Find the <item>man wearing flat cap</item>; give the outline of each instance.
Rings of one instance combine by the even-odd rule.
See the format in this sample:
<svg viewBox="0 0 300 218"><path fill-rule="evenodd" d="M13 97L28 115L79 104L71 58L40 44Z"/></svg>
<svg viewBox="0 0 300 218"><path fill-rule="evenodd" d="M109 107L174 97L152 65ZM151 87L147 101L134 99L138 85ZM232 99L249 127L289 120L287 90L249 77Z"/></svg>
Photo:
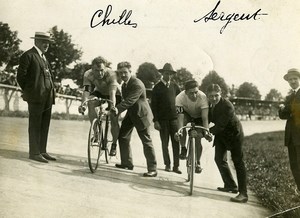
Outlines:
<svg viewBox="0 0 300 218"><path fill-rule="evenodd" d="M47 153L47 143L49 127L50 123L52 106L55 101L55 95L53 79L53 75L50 70L50 65L46 59L45 54L49 48L49 44L51 41L49 33L40 32L36 32L34 38L34 47L22 54L20 58L17 76L17 80L23 92L22 98L28 103L29 119L29 126L28 130L29 136L29 158L36 161L48 163L48 160L54 161L56 159Z"/></svg>
<svg viewBox="0 0 300 218"><path fill-rule="evenodd" d="M160 132L160 137L162 145L163 158L165 167L165 171L171 172L171 163L168 146L169 144L169 140L171 137L171 141L173 153L173 167L172 171L181 175L181 171L179 169L179 142L175 140L174 136L177 131L177 116L175 104L175 98L180 92L178 85L171 81L172 76L176 73L170 63L166 63L163 68L158 70L162 75L161 81L156 84L152 90L151 107L153 113L154 119L154 128Z"/></svg>
<svg viewBox="0 0 300 218"><path fill-rule="evenodd" d="M294 68L289 70L288 70L287 74L284 75L284 79L287 81L292 89L290 93L292 93L286 97L285 103L279 106L279 118L287 120L285 128L285 138L284 143L288 148L288 152L291 170L297 186L297 189L294 190L297 194L300 189L300 90L299 92L300 86L300 71Z"/></svg>

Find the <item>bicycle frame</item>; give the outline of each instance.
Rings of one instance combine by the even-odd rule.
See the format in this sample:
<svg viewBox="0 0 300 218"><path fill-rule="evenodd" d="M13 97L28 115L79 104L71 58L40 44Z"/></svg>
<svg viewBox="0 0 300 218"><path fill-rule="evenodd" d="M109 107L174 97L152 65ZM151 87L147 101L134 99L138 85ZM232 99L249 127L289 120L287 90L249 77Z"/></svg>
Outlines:
<svg viewBox="0 0 300 218"><path fill-rule="evenodd" d="M103 106L103 104L107 102L108 104L112 103L112 101L108 99L104 99L95 97L87 100L82 103L82 106L86 105L88 102L93 100L99 101L100 105L95 108L97 116L94 120L91 125L90 130L88 145L88 158L89 168L93 174L96 170L98 166L99 159L100 157L103 153L105 150L105 155L106 163L109 163L109 154L108 137L109 121L110 123L109 115L105 110ZM94 134L98 135L98 137L96 143L92 143L91 140L91 132L93 132L96 131ZM94 148L98 150L98 154L96 158L92 158L91 155L92 151ZM104 128L103 125L103 117L105 119ZM94 123L97 126L93 126Z"/></svg>
<svg viewBox="0 0 300 218"><path fill-rule="evenodd" d="M193 191L194 176L195 170L195 158L196 154L195 143L195 138L199 136L199 134L196 129L200 129L204 131L209 134L209 129L206 128L202 126L196 126L194 122L192 122L190 126L188 125L185 126L179 129L177 133L180 135L182 135L183 130L188 129L188 139L186 140L187 146L187 154L188 154L186 162L187 170L188 177L187 180L190 184L190 190L189 194L192 195Z"/></svg>

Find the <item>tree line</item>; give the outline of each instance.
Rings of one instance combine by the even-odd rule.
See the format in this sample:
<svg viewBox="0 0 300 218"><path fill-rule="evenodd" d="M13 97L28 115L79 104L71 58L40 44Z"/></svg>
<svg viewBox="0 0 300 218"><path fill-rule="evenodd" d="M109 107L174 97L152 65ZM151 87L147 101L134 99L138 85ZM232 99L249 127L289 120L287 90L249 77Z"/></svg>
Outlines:
<svg viewBox="0 0 300 218"><path fill-rule="evenodd" d="M46 56L50 64L55 77L55 83L58 90L62 89L61 82L64 79L72 79L81 89L83 80L83 75L85 71L91 68L91 64L80 61L83 53L82 49L77 45L72 42L72 36L68 33L56 26L49 29L50 34L53 41L50 45ZM19 47L20 43L22 42L18 37L18 31L12 31L7 23L0 22L0 83L11 85L17 85L15 80L19 58L23 52ZM215 70L209 72L203 79L200 84L200 90L205 91L209 84L214 83L219 84L225 97L239 97L261 100L261 95L257 87L253 83L247 82L242 83L239 87L228 86L225 81ZM161 76L154 63L144 62L137 68L136 76L144 82L146 88L151 89L155 83L160 80ZM181 67L172 79L181 89L186 81L194 78L192 73L188 69ZM264 99L270 101L282 101L283 97L279 91L275 89L271 89ZM75 91L70 93L79 93Z"/></svg>

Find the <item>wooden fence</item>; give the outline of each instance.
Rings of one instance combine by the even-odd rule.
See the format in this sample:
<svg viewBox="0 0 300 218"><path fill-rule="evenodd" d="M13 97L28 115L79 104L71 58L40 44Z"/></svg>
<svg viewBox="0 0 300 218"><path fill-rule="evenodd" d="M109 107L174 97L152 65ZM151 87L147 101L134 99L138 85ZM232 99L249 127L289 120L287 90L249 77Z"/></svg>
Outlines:
<svg viewBox="0 0 300 218"><path fill-rule="evenodd" d="M3 84L0 84L0 110L13 111L26 111L27 109L27 103L22 100L21 95L21 91L20 87ZM80 105L81 99L80 97L65 95L60 94L56 94L56 103L53 108L53 111L56 112L66 113L68 115L73 113L73 114L77 113L78 115L77 108Z"/></svg>

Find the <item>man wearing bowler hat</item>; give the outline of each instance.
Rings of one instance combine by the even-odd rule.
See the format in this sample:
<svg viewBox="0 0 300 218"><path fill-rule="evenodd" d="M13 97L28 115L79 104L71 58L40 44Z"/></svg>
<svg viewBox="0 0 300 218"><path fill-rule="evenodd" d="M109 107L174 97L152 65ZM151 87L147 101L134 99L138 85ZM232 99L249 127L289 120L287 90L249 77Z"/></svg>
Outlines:
<svg viewBox="0 0 300 218"><path fill-rule="evenodd" d="M172 76L176 73L170 63L166 63L163 68L158 70L162 75L161 81L157 83L154 87L152 91L151 106L154 118L154 128L160 132L160 137L162 145L163 158L165 167L165 171L171 172L171 162L168 148L169 142L170 137L171 139L173 154L173 172L180 174L182 173L179 169L179 142L175 140L174 136L177 131L177 116L175 104L175 98L180 92L179 86L171 81Z"/></svg>
<svg viewBox="0 0 300 218"><path fill-rule="evenodd" d="M50 70L50 65L46 59L45 54L49 48L49 44L51 41L49 33L41 32L36 32L34 38L34 47L22 54L20 58L17 76L17 80L23 92L22 98L28 103L29 119L29 126L28 130L29 134L29 158L36 161L48 163L48 160L55 161L56 159L47 153L47 143L49 127L50 123L52 106L55 101L55 95L53 79L53 75Z"/></svg>
<svg viewBox="0 0 300 218"><path fill-rule="evenodd" d="M300 86L300 71L295 68L288 70L287 74L285 74L283 78L287 81L292 89L290 93L286 98L285 102L279 106L279 118L287 120L285 128L285 138L284 143L288 148L288 152L291 170L297 186L297 189L294 190L297 194L300 189L300 90L299 92Z"/></svg>

